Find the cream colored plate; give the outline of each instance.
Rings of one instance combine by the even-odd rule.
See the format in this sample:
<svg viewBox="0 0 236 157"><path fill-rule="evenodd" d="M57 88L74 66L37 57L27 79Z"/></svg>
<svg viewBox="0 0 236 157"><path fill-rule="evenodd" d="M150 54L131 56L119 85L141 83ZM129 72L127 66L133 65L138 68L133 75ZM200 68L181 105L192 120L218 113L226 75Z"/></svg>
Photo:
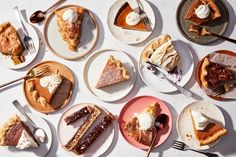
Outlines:
<svg viewBox="0 0 236 157"><path fill-rule="evenodd" d="M120 50L106 49L101 49L103 50L99 50L89 57L84 67L84 81L89 91L99 99L105 101L115 101L119 100L124 97L131 91L134 86L134 85L136 78L136 72L134 64L130 57L124 52ZM100 89L96 89L95 87L98 80L105 66L110 55L113 55L115 59L119 59L125 66L127 68L130 79L126 81L116 84L105 87Z"/></svg>
<svg viewBox="0 0 236 157"><path fill-rule="evenodd" d="M181 112L178 117L176 126L177 130L178 133L181 139L189 146L194 149L196 149L205 150L210 148L219 142L219 140L212 144L203 146L200 146L194 134L190 112L190 109L196 111L203 113L205 115L211 119L219 123L223 126L225 126L225 120L223 115L219 108L216 105L208 103L209 102L197 101L199 102L194 102L186 106Z"/></svg>
<svg viewBox="0 0 236 157"><path fill-rule="evenodd" d="M135 0L117 0L111 7L108 13L107 21L108 25L109 28L114 37L123 42L129 44L135 44L139 43L143 41L149 37L153 31L155 27L155 15L152 9L152 8L148 2L144 0L140 0L141 3L144 11L145 11L148 17L151 24L152 31L147 32L143 31L138 31L134 30L124 29L115 25L114 24L114 20L119 10L125 2L129 2L130 6L134 9L135 8L137 8L137 1Z"/></svg>
<svg viewBox="0 0 236 157"><path fill-rule="evenodd" d="M82 33L79 45L78 44L77 50L76 52L69 50L66 43L62 38L58 28L57 22L57 18L54 11L47 19L44 29L44 36L47 46L53 53L62 58L70 60L78 59L84 56L92 50L95 45L97 41L98 35L98 26L95 18L92 12L86 9L87 11L85 12L83 21L82 26ZM67 5L60 8L58 9L65 8L81 7L82 6L72 5Z"/></svg>

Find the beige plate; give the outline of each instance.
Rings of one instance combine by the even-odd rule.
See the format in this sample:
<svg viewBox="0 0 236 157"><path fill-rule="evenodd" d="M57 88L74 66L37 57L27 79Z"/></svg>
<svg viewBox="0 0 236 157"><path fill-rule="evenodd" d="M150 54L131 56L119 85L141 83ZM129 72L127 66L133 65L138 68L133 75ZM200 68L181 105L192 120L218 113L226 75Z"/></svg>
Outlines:
<svg viewBox="0 0 236 157"><path fill-rule="evenodd" d="M61 75L71 82L71 88L69 94L69 96L65 99L64 103L56 108L51 108L49 104L45 106L49 106L48 107L44 107L41 105L36 101L32 98L31 94L32 93L27 91L27 87L26 80L24 80L23 89L25 97L31 107L36 110L43 113L49 113L54 112L64 107L68 104L71 97L73 93L74 85L74 81L75 83L74 77L70 69L64 65L60 63L52 61L47 61L38 64L30 69L27 73L28 75L32 69L36 67L39 67L43 65L49 65L51 68L52 72L54 72L57 70L60 75ZM59 89L60 91L60 86ZM55 95L56 97L56 94Z"/></svg>
<svg viewBox="0 0 236 157"><path fill-rule="evenodd" d="M86 11L84 15L84 17L82 25L82 33L78 47L76 52L69 50L66 43L62 38L58 28L57 22L57 18L54 12L50 14L45 23L43 35L47 46L49 49L51 51L58 56L64 59L71 60L79 59L80 58L84 56L92 50L95 45L97 41L99 31L97 22L92 12L87 9L85 9ZM82 6L72 5L67 5L60 8L58 9L71 8L76 7L80 7Z"/></svg>

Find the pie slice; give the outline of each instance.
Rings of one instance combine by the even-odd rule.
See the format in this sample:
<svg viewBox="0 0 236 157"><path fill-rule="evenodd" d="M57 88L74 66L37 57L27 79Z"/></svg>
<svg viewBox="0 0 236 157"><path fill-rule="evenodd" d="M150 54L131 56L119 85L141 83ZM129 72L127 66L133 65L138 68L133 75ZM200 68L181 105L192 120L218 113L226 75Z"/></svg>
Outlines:
<svg viewBox="0 0 236 157"><path fill-rule="evenodd" d="M15 116L11 117L0 129L0 145L3 146L14 146L19 149L26 149L32 147L38 147L39 145L28 127L20 119L16 114Z"/></svg>
<svg viewBox="0 0 236 157"><path fill-rule="evenodd" d="M12 61L13 59L14 64L18 64L24 62L24 57L20 54L22 53L24 48L23 47L20 41L20 40L19 36L16 30L11 24L10 22L5 22L0 25L0 53L11 56Z"/></svg>
<svg viewBox="0 0 236 157"><path fill-rule="evenodd" d="M107 86L108 86L122 82L127 80L131 78L129 76L127 70L124 66L121 61L116 59L111 55L108 60L106 64L98 81L96 85L96 88L101 88Z"/></svg>
<svg viewBox="0 0 236 157"><path fill-rule="evenodd" d="M148 31L148 30L146 26L142 20L141 21L140 15L135 12L131 7L128 2L127 2L123 4L123 5L119 10L116 16L114 21L114 25L115 25L124 29L128 29L142 31Z"/></svg>
<svg viewBox="0 0 236 157"><path fill-rule="evenodd" d="M216 19L221 17L221 13L218 7L214 1L215 0L195 0L189 8L185 16L185 19L193 21L195 24L199 25ZM199 14L201 15L198 15L197 10L199 10ZM210 11L209 12L209 13L206 12Z"/></svg>
<svg viewBox="0 0 236 157"><path fill-rule="evenodd" d="M129 136L136 140L138 142L145 145L150 145L154 135L154 132L153 132L155 120L157 116L157 113L158 103L154 103L156 104L151 104L144 109L140 114L136 115L133 116L129 121L125 123L124 128L128 135Z"/></svg>
<svg viewBox="0 0 236 157"><path fill-rule="evenodd" d="M81 7L74 7L72 8L67 8L55 11L55 13L57 16L57 22L59 29L59 31L63 39L67 43L68 47L71 51L76 51L77 49L77 47L80 42L82 25L85 10Z"/></svg>
<svg viewBox="0 0 236 157"><path fill-rule="evenodd" d="M227 130L224 128L219 124L210 120L204 115L202 113L191 110L190 111L191 116L194 132L194 133L196 137L199 142L200 146L208 145L209 144L213 143L219 139L224 135L227 134Z"/></svg>
<svg viewBox="0 0 236 157"><path fill-rule="evenodd" d="M236 76L234 72L226 67L222 65L216 63L210 62L208 58L206 57L203 62L201 68L200 81L201 79L202 86L204 89L213 88L219 85L223 85L227 83L228 81L235 80L236 78Z"/></svg>

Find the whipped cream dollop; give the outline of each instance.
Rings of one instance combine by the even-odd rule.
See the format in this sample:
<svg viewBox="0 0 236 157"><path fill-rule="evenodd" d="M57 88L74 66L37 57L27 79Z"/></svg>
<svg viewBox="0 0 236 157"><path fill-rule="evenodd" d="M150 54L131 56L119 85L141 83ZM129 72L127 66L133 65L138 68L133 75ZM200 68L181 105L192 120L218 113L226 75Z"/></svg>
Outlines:
<svg viewBox="0 0 236 157"><path fill-rule="evenodd" d="M192 116L194 121L195 126L197 130L204 130L210 122L208 118L203 115L202 113L194 111L191 111Z"/></svg>
<svg viewBox="0 0 236 157"><path fill-rule="evenodd" d="M126 23L131 26L137 25L140 21L141 19L139 14L133 11L129 13L126 17Z"/></svg>
<svg viewBox="0 0 236 157"><path fill-rule="evenodd" d="M75 23L76 22L78 18L78 14L75 10L71 9L66 10L63 14L62 17L64 21L67 21L71 23Z"/></svg>
<svg viewBox="0 0 236 157"><path fill-rule="evenodd" d="M61 76L58 74L52 74L48 76L46 76L40 79L40 85L45 88L47 88L50 93L53 94L54 94L56 90L59 86L61 84L62 80Z"/></svg>
<svg viewBox="0 0 236 157"><path fill-rule="evenodd" d="M206 4L202 5L199 5L197 9L195 9L195 14L196 14L198 18L203 19L207 18L210 14L210 9L208 5Z"/></svg>
<svg viewBox="0 0 236 157"><path fill-rule="evenodd" d="M41 143L45 142L46 138L45 132L41 129L37 129L35 132L35 136L38 138Z"/></svg>
<svg viewBox="0 0 236 157"><path fill-rule="evenodd" d="M136 116L138 119L140 128L138 129L143 130L148 130L153 128L155 120L154 118L150 113L146 112L143 112L141 113Z"/></svg>
<svg viewBox="0 0 236 157"><path fill-rule="evenodd" d="M19 149L25 149L31 147L38 147L38 145L34 140L27 132L28 131L23 130L21 134L21 136L16 147Z"/></svg>

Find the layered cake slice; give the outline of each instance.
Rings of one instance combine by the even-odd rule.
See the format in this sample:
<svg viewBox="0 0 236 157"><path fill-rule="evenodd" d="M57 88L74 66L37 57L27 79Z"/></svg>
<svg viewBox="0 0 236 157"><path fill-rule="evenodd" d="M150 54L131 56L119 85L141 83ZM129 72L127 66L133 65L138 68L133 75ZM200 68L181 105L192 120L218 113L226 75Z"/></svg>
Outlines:
<svg viewBox="0 0 236 157"><path fill-rule="evenodd" d="M39 145L28 127L28 126L25 125L23 121L21 121L19 117L16 115L12 117L0 128L0 145L3 146L14 146L19 149L26 149L32 147L38 147Z"/></svg>

